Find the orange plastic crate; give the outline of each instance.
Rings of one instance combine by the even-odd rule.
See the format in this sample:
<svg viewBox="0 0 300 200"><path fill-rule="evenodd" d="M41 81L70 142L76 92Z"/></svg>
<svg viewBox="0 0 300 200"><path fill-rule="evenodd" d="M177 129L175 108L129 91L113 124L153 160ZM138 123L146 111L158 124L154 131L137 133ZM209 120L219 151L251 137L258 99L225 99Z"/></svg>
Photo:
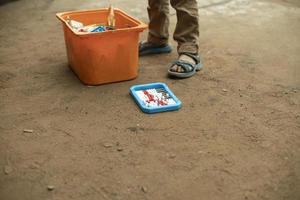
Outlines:
<svg viewBox="0 0 300 200"><path fill-rule="evenodd" d="M146 29L147 25L138 20L131 17L119 9L114 9L116 24L116 30L101 32L89 33L81 32L77 32L73 30L66 21L68 16L73 20L79 21L85 25L96 24L106 24L108 12L108 9L100 9L96 10L80 11L58 13L56 14L57 18L63 22L63 27L66 47L69 65L83 83L89 85L95 85L133 79L137 77L138 73L138 45L139 33Z"/></svg>

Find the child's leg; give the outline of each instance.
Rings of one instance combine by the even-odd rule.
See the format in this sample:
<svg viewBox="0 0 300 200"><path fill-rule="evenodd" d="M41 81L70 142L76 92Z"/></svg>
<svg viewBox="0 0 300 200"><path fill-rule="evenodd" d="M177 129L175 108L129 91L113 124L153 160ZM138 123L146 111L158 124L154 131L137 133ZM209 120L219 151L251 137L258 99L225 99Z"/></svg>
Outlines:
<svg viewBox="0 0 300 200"><path fill-rule="evenodd" d="M197 1L195 0L171 0L171 4L174 9L176 10L177 18L177 23L174 34L174 40L177 41L178 45L178 52L179 54L184 53L188 53L197 54L198 52L199 44L199 23L198 8Z"/></svg>
<svg viewBox="0 0 300 200"><path fill-rule="evenodd" d="M178 44L177 50L179 55L178 61L185 63L190 63L191 67L185 68L178 64L174 64L171 66L169 74L172 74L172 72L185 73L191 76L192 72L199 69L199 63L189 54L197 55L199 47L199 31L198 6L196 0L171 0L171 5L176 11L177 18L177 22L173 38ZM176 77L179 74L175 73ZM191 69L187 71L187 69Z"/></svg>
<svg viewBox="0 0 300 200"><path fill-rule="evenodd" d="M149 19L150 20L149 25L148 42L159 45L164 45L168 44L169 32L168 30L169 26L169 0L148 0L148 9L147 7Z"/></svg>

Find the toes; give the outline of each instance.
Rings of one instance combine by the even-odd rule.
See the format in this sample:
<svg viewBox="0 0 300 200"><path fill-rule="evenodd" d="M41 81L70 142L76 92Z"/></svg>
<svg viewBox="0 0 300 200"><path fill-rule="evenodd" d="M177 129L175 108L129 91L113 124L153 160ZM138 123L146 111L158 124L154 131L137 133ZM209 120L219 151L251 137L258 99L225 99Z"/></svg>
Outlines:
<svg viewBox="0 0 300 200"><path fill-rule="evenodd" d="M177 66L177 70L176 71L180 73L184 72L184 71L181 66Z"/></svg>
<svg viewBox="0 0 300 200"><path fill-rule="evenodd" d="M183 73L184 71L185 70L181 67L178 67L178 72Z"/></svg>
<svg viewBox="0 0 300 200"><path fill-rule="evenodd" d="M184 71L184 70L181 66L175 65L171 67L170 71L181 73L185 72Z"/></svg>
<svg viewBox="0 0 300 200"><path fill-rule="evenodd" d="M170 70L174 72L178 72L178 67L179 66L175 65L173 66L172 66Z"/></svg>
<svg viewBox="0 0 300 200"><path fill-rule="evenodd" d="M175 65L171 67L170 71L176 72L177 69L177 65Z"/></svg>

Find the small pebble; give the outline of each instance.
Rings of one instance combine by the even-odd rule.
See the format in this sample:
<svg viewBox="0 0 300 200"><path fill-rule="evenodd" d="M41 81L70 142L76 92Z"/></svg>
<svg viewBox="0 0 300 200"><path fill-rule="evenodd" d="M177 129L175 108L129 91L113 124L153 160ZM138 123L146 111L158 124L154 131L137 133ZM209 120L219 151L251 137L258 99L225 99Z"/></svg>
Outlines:
<svg viewBox="0 0 300 200"><path fill-rule="evenodd" d="M12 167L7 165L8 166L4 166L4 172L6 175L10 174L13 170L13 168Z"/></svg>
<svg viewBox="0 0 300 200"><path fill-rule="evenodd" d="M172 159L176 157L176 155L174 154L170 154L169 157L170 158Z"/></svg>
<svg viewBox="0 0 300 200"><path fill-rule="evenodd" d="M33 130L28 129L24 129L23 132L26 133L33 133Z"/></svg>
<svg viewBox="0 0 300 200"><path fill-rule="evenodd" d="M113 146L113 145L109 143L106 143L102 145L105 146L103 147L109 148Z"/></svg>
<svg viewBox="0 0 300 200"><path fill-rule="evenodd" d="M55 189L56 188L52 185L48 185L47 188L50 192L51 191Z"/></svg>
<svg viewBox="0 0 300 200"><path fill-rule="evenodd" d="M226 89L222 89L223 92L228 92L228 90Z"/></svg>
<svg viewBox="0 0 300 200"><path fill-rule="evenodd" d="M143 187L142 185L141 190L142 191L145 193L147 193L148 190L147 189L144 185Z"/></svg>
<svg viewBox="0 0 300 200"><path fill-rule="evenodd" d="M117 151L123 151L123 148L119 147L118 149L117 147Z"/></svg>

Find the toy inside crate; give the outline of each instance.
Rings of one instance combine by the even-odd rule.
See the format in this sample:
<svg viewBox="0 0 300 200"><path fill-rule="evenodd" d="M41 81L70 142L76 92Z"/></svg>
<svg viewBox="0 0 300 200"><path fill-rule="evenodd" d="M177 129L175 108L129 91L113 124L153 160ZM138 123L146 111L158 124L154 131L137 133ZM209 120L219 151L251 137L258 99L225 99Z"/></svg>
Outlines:
<svg viewBox="0 0 300 200"><path fill-rule="evenodd" d="M173 93L168 87L166 84L162 83L149 83L151 84L137 85L133 86L130 88L130 92L136 102L143 112L148 113L153 113L177 110L181 107L181 103L180 101Z"/></svg>

